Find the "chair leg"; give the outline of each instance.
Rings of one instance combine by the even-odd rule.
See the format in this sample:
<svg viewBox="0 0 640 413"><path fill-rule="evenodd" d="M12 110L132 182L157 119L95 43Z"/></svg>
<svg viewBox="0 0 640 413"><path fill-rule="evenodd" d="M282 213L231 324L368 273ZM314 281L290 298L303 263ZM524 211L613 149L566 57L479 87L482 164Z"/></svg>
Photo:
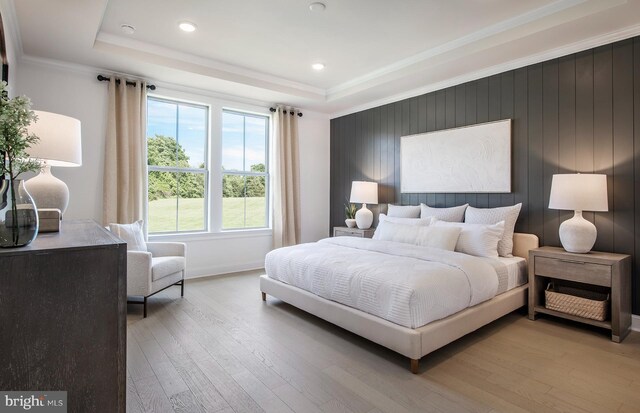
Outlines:
<svg viewBox="0 0 640 413"><path fill-rule="evenodd" d="M183 279L180 285L181 285L181 295L183 298L184 294L184 279Z"/></svg>
<svg viewBox="0 0 640 413"><path fill-rule="evenodd" d="M146 318L147 316L147 298L145 295L144 299L143 308L143 318Z"/></svg>
<svg viewBox="0 0 640 413"><path fill-rule="evenodd" d="M261 292L262 300L262 301L266 301L266 294L265 292Z"/></svg>

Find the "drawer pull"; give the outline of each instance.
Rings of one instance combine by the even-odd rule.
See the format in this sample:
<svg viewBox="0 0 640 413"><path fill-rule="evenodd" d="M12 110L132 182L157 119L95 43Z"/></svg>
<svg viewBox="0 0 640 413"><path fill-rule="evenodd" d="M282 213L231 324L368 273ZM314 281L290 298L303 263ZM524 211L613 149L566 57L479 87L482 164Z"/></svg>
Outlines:
<svg viewBox="0 0 640 413"><path fill-rule="evenodd" d="M585 262L569 260L563 259L559 259L560 262L576 264L584 265L585 263Z"/></svg>

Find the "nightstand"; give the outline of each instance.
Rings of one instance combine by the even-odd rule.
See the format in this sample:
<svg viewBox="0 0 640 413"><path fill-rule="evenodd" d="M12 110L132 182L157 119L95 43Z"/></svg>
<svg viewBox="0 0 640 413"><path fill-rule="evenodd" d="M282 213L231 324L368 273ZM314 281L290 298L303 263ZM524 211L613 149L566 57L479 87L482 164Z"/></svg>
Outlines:
<svg viewBox="0 0 640 413"><path fill-rule="evenodd" d="M631 321L631 257L627 255L592 251L585 254L570 253L561 248L553 247L543 247L529 251L529 318L533 321L538 313L547 314L604 328L611 330L612 341L621 342L630 331ZM600 321L567 314L549 309L545 307L545 289L548 283L553 281L567 282L573 285L587 288L603 289L610 294L609 320Z"/></svg>
<svg viewBox="0 0 640 413"><path fill-rule="evenodd" d="M375 228L364 229L343 227L333 227L333 237L342 236L347 236L365 238L372 238L375 231Z"/></svg>

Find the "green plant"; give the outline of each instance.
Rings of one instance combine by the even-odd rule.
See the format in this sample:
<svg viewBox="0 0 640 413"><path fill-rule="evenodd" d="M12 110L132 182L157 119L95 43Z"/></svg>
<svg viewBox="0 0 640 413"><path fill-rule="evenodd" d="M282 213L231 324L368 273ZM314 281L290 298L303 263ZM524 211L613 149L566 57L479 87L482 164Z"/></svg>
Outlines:
<svg viewBox="0 0 640 413"><path fill-rule="evenodd" d="M27 127L38 118L31 109L31 101L23 95L9 99L7 89L7 82L0 82L0 154L4 162L0 163L0 177L12 180L17 179L20 174L30 171L38 171L40 167L40 162L29 157L28 150L33 144L37 143L39 139L36 135L29 133Z"/></svg>
<svg viewBox="0 0 640 413"><path fill-rule="evenodd" d="M28 150L32 145L37 143L39 139L35 134L29 133L27 128L32 122L38 120L35 114L31 109L31 102L27 97L21 96L9 99L6 82L0 82L0 180L8 180L10 185L11 207L12 218L14 223L18 223L18 211L16 203L15 185L13 183L22 173L39 170L41 166L38 160L30 158ZM18 241L18 226L14 225L13 237L16 244Z"/></svg>
<svg viewBox="0 0 640 413"><path fill-rule="evenodd" d="M356 205L351 203L347 200L346 199L347 203L344 204L345 212L346 219L355 219L356 209Z"/></svg>

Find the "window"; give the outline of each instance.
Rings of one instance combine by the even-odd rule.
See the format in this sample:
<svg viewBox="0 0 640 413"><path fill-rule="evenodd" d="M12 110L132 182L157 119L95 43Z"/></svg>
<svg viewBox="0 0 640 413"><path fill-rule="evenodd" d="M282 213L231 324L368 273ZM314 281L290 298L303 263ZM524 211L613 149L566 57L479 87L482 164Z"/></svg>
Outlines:
<svg viewBox="0 0 640 413"><path fill-rule="evenodd" d="M268 155L267 146L269 131L269 117L236 111L224 110L222 116L222 229L256 228L268 227L268 182Z"/></svg>
<svg viewBox="0 0 640 413"><path fill-rule="evenodd" d="M208 197L208 180L207 157L209 110L207 106L186 103L153 97L149 97L147 103L148 194L148 233L167 233L205 231L208 229L207 215Z"/></svg>

